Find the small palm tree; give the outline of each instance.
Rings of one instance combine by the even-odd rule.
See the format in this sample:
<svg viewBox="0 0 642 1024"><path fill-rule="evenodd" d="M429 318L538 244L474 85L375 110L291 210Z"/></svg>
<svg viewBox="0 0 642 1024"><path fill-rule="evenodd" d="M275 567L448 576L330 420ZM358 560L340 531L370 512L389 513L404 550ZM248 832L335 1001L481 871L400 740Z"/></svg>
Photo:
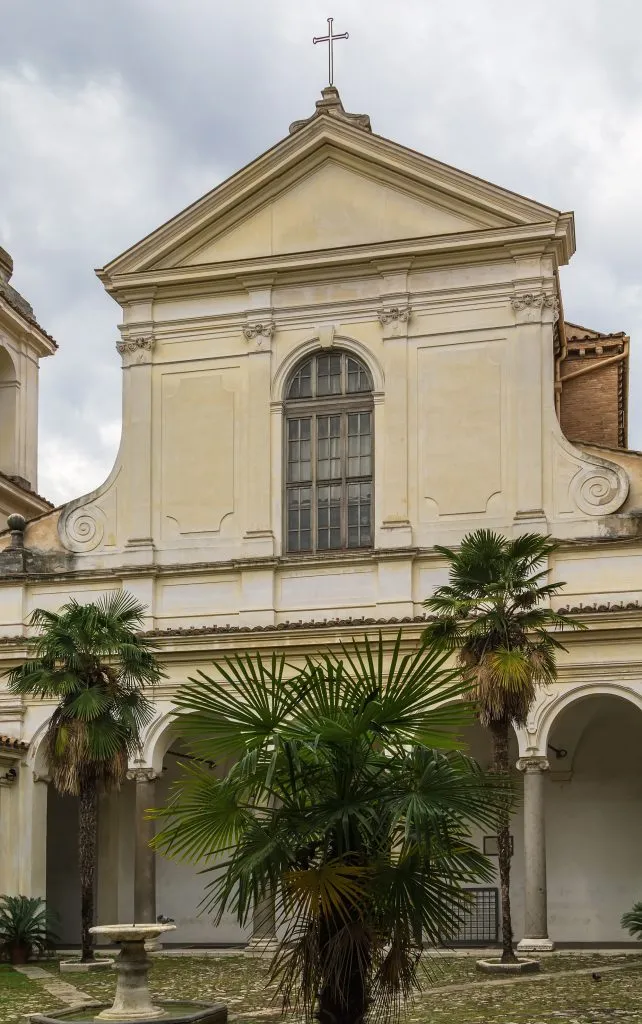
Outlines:
<svg viewBox="0 0 642 1024"><path fill-rule="evenodd" d="M423 604L436 617L424 631L424 640L459 652L460 662L474 682L473 693L481 724L489 729L492 738L494 771L506 778L510 775L509 738L511 726L524 726L536 695L537 685L556 679L556 653L565 648L552 634L552 630L585 628L579 622L550 608L549 599L560 591L565 584L548 582L547 560L558 544L549 538L538 534L525 534L511 541L490 530L479 530L465 537L458 552L442 546L436 549L449 561L449 583L437 589ZM510 807L507 802L503 808L497 835L502 908L502 962L515 962L510 904Z"/></svg>
<svg viewBox="0 0 642 1024"><path fill-rule="evenodd" d="M621 919L621 927L627 929L631 935L639 941L642 940L642 902L638 902L633 905L632 909L624 914Z"/></svg>
<svg viewBox="0 0 642 1024"><path fill-rule="evenodd" d="M154 843L168 856L199 862L214 873L203 904L220 919L229 908L243 925L269 892L277 895L285 938L271 966L285 1007L298 1007L308 1021L315 1017L323 1024L358 1024L367 1016L385 1022L398 1018L402 1001L417 985L422 944L452 933L468 904L462 885L490 878L489 863L470 843L470 823L497 824L497 788L470 759L455 751L457 729L473 717L460 696L468 691L455 669L444 667L448 655L427 648L403 655L400 635L392 643L365 641L308 661L305 669L294 672L276 655L266 662L257 654L216 663L216 680L202 673L178 692L178 731L187 738L193 757L186 765L166 808L155 813L166 820ZM207 763L226 763L238 759L221 779L208 770Z"/></svg>
<svg viewBox="0 0 642 1024"><path fill-rule="evenodd" d="M9 689L14 693L34 698L58 701L44 736L44 750L54 786L62 794L79 796L79 853L82 927L81 935L83 963L93 958L89 928L93 924L97 826L97 799L100 791L119 787L126 776L129 755L138 750L141 730L153 718L153 705L142 689L157 682L162 676L153 652L153 644L138 632L146 609L131 595L122 591L83 605L72 599L56 613L36 608L30 619L30 625L40 631L27 641L31 658L8 672Z"/></svg>
<svg viewBox="0 0 642 1024"><path fill-rule="evenodd" d="M10 960L13 964L26 964L33 953L40 954L52 945L56 938L54 930L55 917L49 912L43 899L38 897L29 897L22 895L1 895L0 900L0 949Z"/></svg>

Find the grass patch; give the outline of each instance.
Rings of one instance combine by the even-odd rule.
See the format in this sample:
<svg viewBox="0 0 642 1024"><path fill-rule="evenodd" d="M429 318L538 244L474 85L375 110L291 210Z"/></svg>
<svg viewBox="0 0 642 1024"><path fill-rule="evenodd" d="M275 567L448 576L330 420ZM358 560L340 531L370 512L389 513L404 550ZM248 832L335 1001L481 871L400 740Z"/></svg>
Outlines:
<svg viewBox="0 0 642 1024"><path fill-rule="evenodd" d="M30 1013L53 1011L63 1009L63 1004L48 994L40 985L26 977L6 964L0 963L0 1024L25 1024L24 1015Z"/></svg>
<svg viewBox="0 0 642 1024"><path fill-rule="evenodd" d="M507 984L477 973L474 956L456 957L442 951L427 958L427 973L423 989L408 1009L407 1024L642 1024L642 957L638 954L607 956L589 952L577 954L553 954L542 959L542 973ZM228 1003L231 1021L238 1020L242 1024L267 1024L281 1017L274 986L267 985L268 961L239 955L215 957L154 957L150 975L150 985L155 998L222 1001ZM96 1000L107 1002L114 998L115 972L65 977ZM590 974L580 975L571 972L588 968L600 972L602 981L594 982ZM5 1017L0 1012L0 1024L11 1024L19 1018ZM39 965L57 973L57 962ZM448 991L432 991L446 986L453 986ZM623 967L616 972L605 969L614 966ZM464 989L457 989L461 985L472 985Z"/></svg>
<svg viewBox="0 0 642 1024"><path fill-rule="evenodd" d="M578 975L551 972L540 981L524 979L512 985L486 984L468 990L437 993L423 992L415 1001L408 1015L408 1024L525 1024L639 1024L642 1019L642 964L616 972L603 974L601 982L594 982L590 974Z"/></svg>
<svg viewBox="0 0 642 1024"><path fill-rule="evenodd" d="M17 991L30 991L32 984L25 976L16 971L10 965L0 963L0 992Z"/></svg>

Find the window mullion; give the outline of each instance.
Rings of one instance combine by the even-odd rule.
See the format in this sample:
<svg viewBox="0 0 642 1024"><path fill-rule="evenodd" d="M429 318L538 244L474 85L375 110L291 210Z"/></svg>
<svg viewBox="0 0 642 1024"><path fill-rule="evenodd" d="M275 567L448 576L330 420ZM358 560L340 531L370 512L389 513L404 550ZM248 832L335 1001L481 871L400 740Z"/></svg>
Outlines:
<svg viewBox="0 0 642 1024"><path fill-rule="evenodd" d="M348 536L347 529L347 449L348 445L347 434L348 415L345 411L341 413L340 430L341 481L340 510L341 538L341 547L346 549Z"/></svg>
<svg viewBox="0 0 642 1024"><path fill-rule="evenodd" d="M318 456L317 427L317 414L311 415L311 428L310 432L311 438L311 528L312 532L311 537L311 549L313 553L317 552L318 537L317 532L317 506L318 502L317 493L317 460Z"/></svg>

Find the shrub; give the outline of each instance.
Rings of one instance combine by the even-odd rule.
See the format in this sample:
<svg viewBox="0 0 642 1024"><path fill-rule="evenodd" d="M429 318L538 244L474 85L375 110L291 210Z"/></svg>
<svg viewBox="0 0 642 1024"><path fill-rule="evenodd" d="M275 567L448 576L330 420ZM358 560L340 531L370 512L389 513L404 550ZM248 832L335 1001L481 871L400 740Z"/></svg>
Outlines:
<svg viewBox="0 0 642 1024"><path fill-rule="evenodd" d="M54 919L52 914L48 911L44 900L36 897L1 895L0 900L0 947L4 955L14 964L26 963L34 953L40 953L52 945L56 937L53 930Z"/></svg>

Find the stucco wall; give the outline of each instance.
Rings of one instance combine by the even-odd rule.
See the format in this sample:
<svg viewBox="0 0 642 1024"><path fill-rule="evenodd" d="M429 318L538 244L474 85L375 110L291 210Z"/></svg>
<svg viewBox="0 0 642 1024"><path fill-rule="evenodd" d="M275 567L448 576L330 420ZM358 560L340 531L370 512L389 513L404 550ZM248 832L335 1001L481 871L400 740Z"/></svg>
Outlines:
<svg viewBox="0 0 642 1024"><path fill-rule="evenodd" d="M181 943L226 944L246 944L251 934L251 927L245 930L240 928L232 914L227 913L218 927L214 926L211 915L199 910L199 906L205 894L205 888L210 879L208 875L199 874L200 867L186 863L169 860L159 855L157 859L157 912L174 919L178 930L169 937L169 941ZM169 789L180 773L175 755L167 754L165 760L166 769L157 783L157 794L161 806L166 802Z"/></svg>
<svg viewBox="0 0 642 1024"><path fill-rule="evenodd" d="M49 907L59 918L58 931L61 943L77 944L80 940L80 890L78 860L78 801L70 796L62 797L49 784L47 798L47 900Z"/></svg>
<svg viewBox="0 0 642 1024"><path fill-rule="evenodd" d="M552 940L574 942L607 942L630 941L630 936L620 928L620 916L642 897L642 873L640 869L640 850L642 846L642 714L625 702L615 698L593 697L586 702L595 704L592 715L578 742L571 764L552 761L553 770L545 783L549 910L549 929ZM552 733L551 742L556 746L566 746L573 726L573 717L580 709L568 708ZM555 781L558 766L572 768L572 777L567 781Z"/></svg>

